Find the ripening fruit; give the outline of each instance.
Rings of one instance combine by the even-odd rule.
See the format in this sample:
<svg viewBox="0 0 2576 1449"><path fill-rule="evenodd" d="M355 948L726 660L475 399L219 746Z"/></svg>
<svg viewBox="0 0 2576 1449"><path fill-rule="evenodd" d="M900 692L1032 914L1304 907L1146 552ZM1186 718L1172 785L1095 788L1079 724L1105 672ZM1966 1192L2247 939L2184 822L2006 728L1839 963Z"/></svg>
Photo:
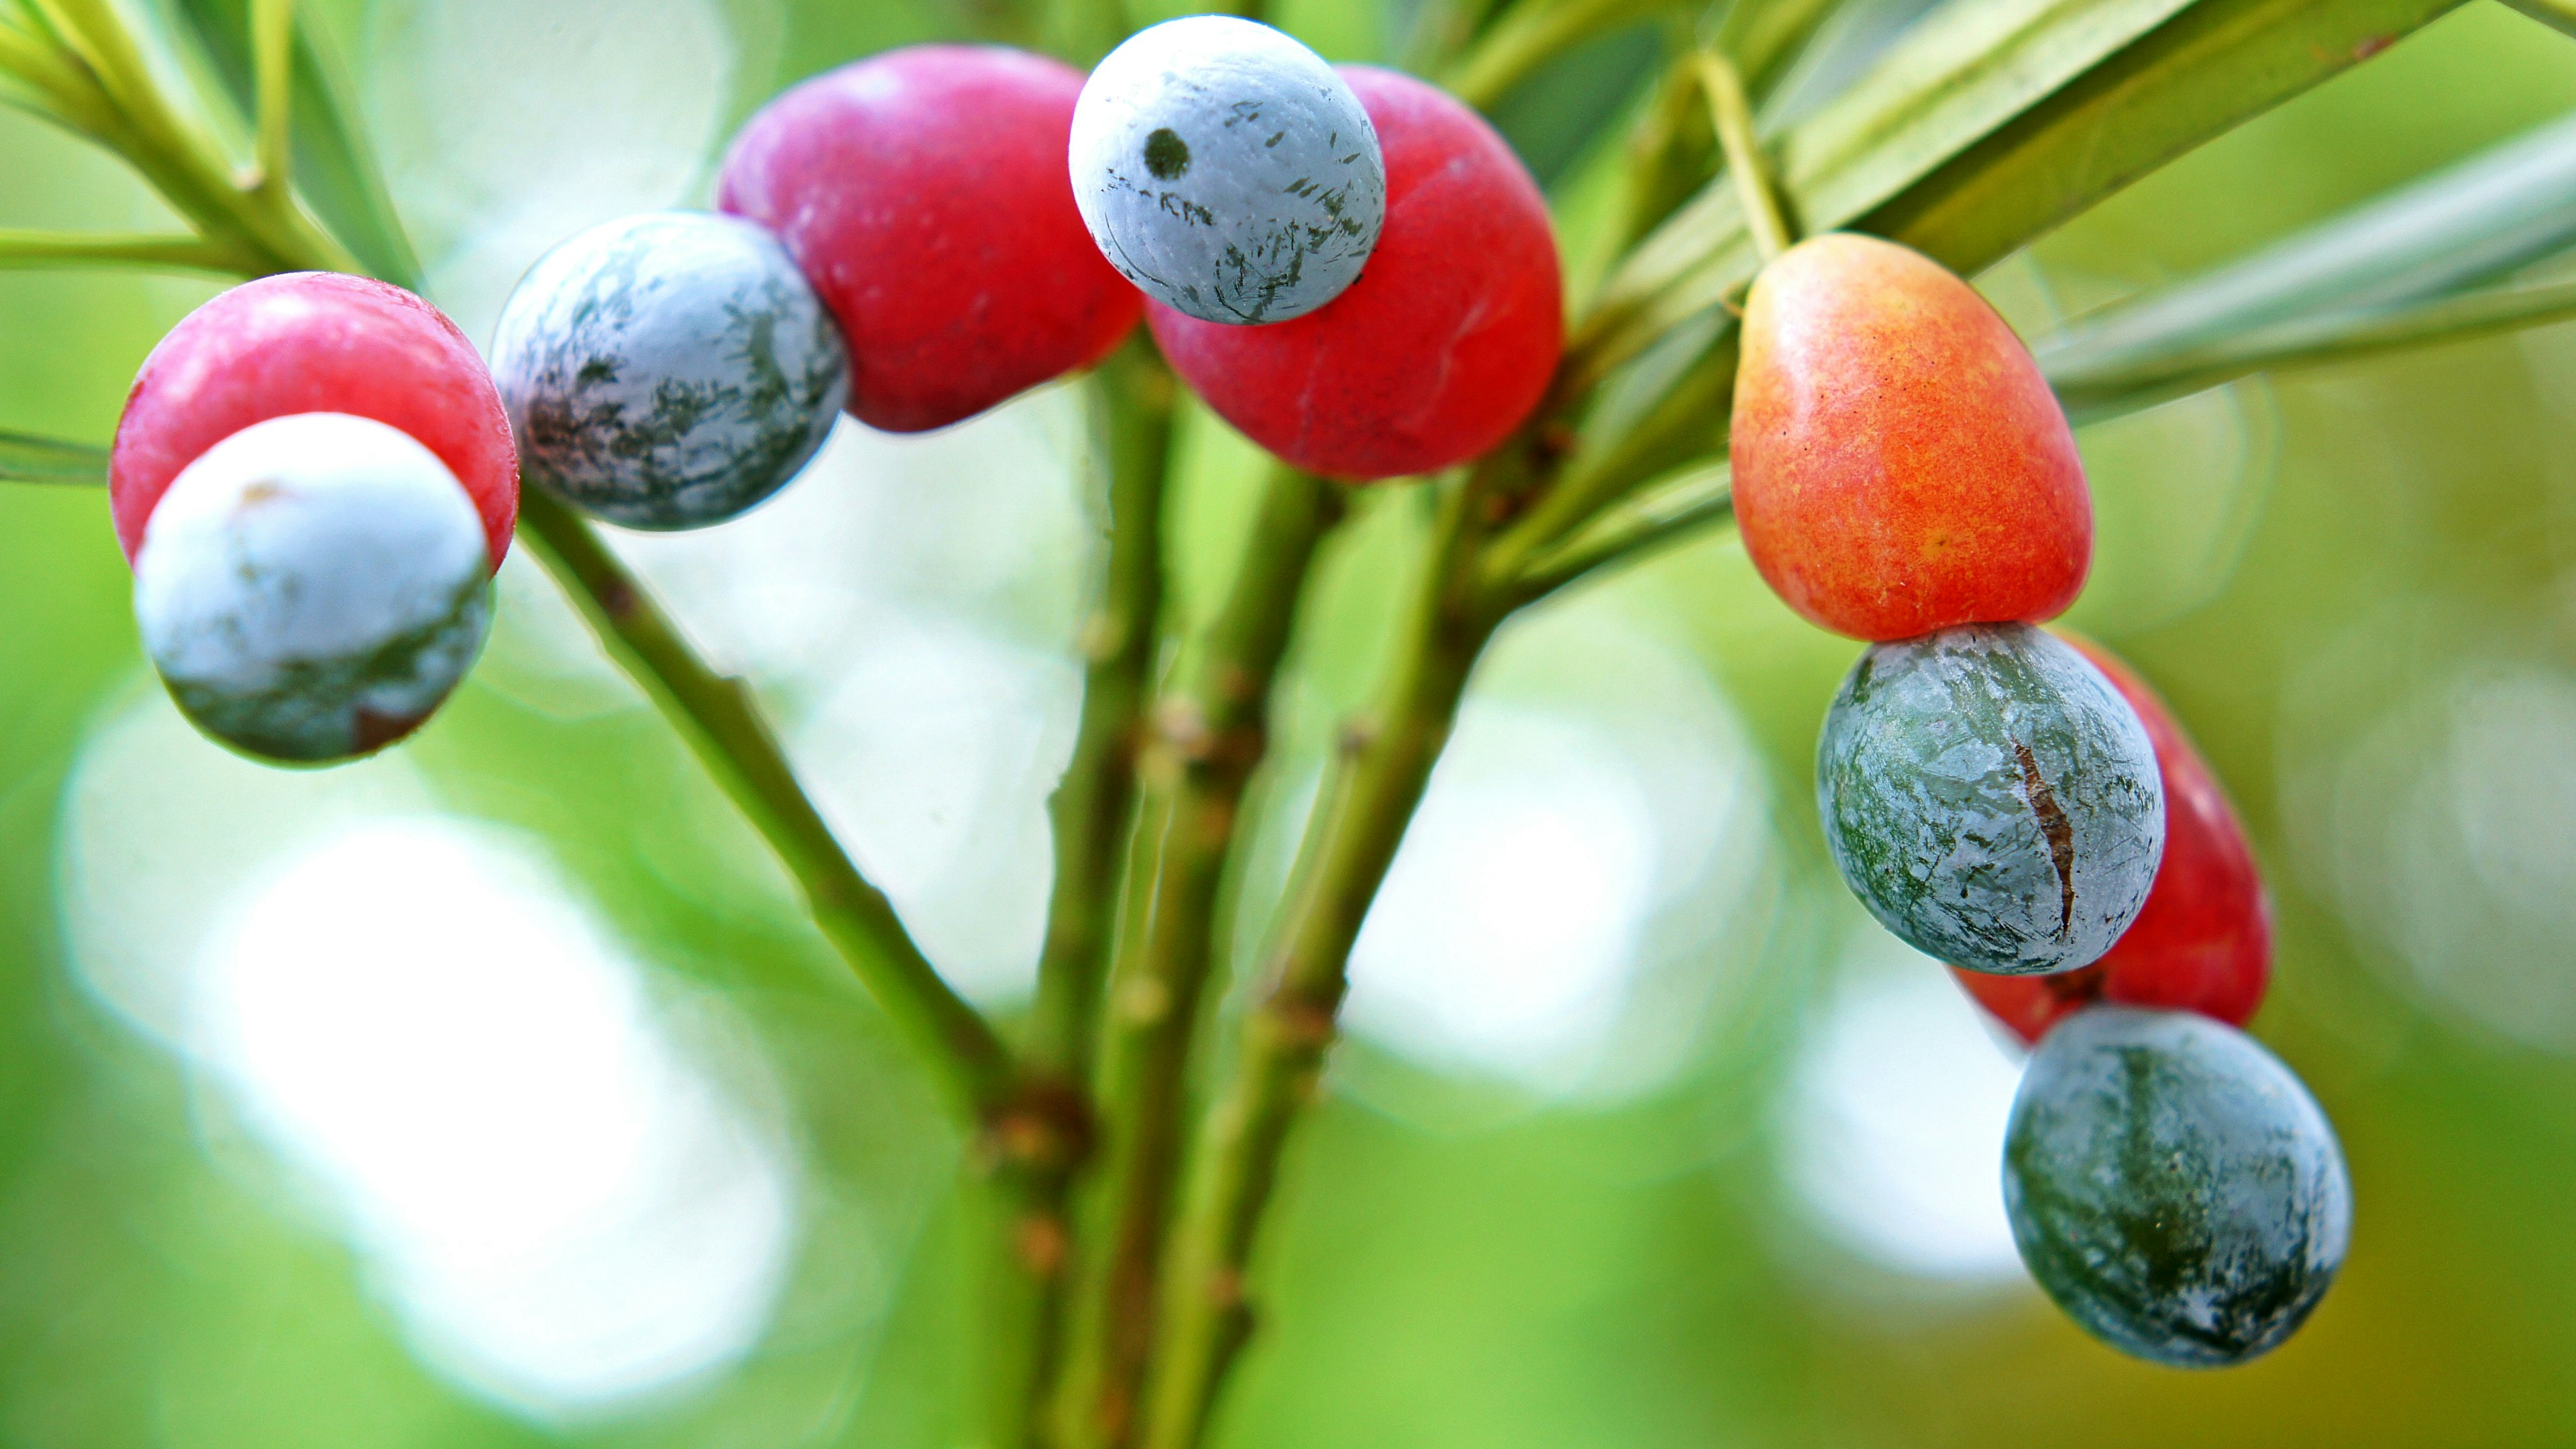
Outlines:
<svg viewBox="0 0 2576 1449"><path fill-rule="evenodd" d="M1378 237L1386 206L1386 170L1376 134L1351 86L1315 53L1268 25L1224 15L1198 15L1156 24L1121 43L1090 75L1074 114L1069 162L1076 201L1102 254L1152 299L1202 321L1231 324L1275 323L1304 315L1334 299L1359 276Z"/></svg>
<svg viewBox="0 0 2576 1449"><path fill-rule="evenodd" d="M409 734L443 701L480 652L491 618L491 559L475 503L446 465L422 444L383 422L342 414L309 412L262 421L218 443L181 472L153 512L135 562L135 608L145 647L178 706L205 732L245 752L284 762L319 763L370 753Z"/></svg>
<svg viewBox="0 0 2576 1449"><path fill-rule="evenodd" d="M1083 77L1055 60L997 47L923 45L887 52L805 81L768 104L739 133L721 171L718 207L775 231L838 321L853 362L849 412L874 428L909 433L951 425L1057 376L1099 361L1133 328L1143 299L1098 253L1074 203L1066 166L1069 131Z"/></svg>
<svg viewBox="0 0 2576 1449"><path fill-rule="evenodd" d="M736 217L670 211L627 218L584 231L540 260L515 289L500 318L493 348L495 380L514 424L527 479L612 522L643 529L683 529L724 521L762 502L800 471L825 441L847 398L849 368L837 326L784 248L769 233Z"/></svg>
<svg viewBox="0 0 2576 1449"><path fill-rule="evenodd" d="M2308 1318L2345 1258L2351 1227L2351 1189L2340 1147L2322 1111L2294 1074L2250 1037L2197 1014L2099 1006L2080 1012L2048 1034L2025 1069L2008 1127L2004 1169L2005 1202L2018 1247L2033 1277L2068 1316L2116 1349L2168 1366L2213 1367L2243 1363L2281 1344Z"/></svg>
<svg viewBox="0 0 2576 1449"><path fill-rule="evenodd" d="M2043 375L2016 334L1968 284L1916 251L1870 237L1831 232L1794 246L1761 271L1746 302L1731 434L1734 500L1746 549L1764 578L1795 611L1818 625L1863 640L1894 641L1961 624L2049 620L2073 603L2090 568L2092 504L2067 422Z"/></svg>
<svg viewBox="0 0 2576 1449"><path fill-rule="evenodd" d="M1852 891L1887 929L1929 956L1972 969L2020 976L2072 970L2099 958L2134 920L2154 879L2165 830L2165 809L2152 744L2135 712L2071 646L2029 625L1966 625L1917 639L1870 646L1847 676L1824 724L1817 771L1820 816L1832 858Z"/></svg>
<svg viewBox="0 0 2576 1449"><path fill-rule="evenodd" d="M111 502L118 534L130 560L136 556L157 503L179 473L217 443L261 421L288 415L331 411L376 419L410 436L439 458L470 495L482 521L493 568L505 557L517 511L517 460L507 417L484 362L456 326L420 297L385 283L330 272L273 275L232 288L198 307L157 344L136 378L116 434L110 469Z"/></svg>
<svg viewBox="0 0 2576 1449"><path fill-rule="evenodd" d="M2008 1029L2034 1044L2061 1018L2096 999L2138 1007L2190 1010L2241 1027L2263 1000L2270 974L2272 939L2269 901L2246 832L2211 770L2151 687L2097 643L2071 634L2067 640L2100 668L2137 713L2155 749L2166 805L2166 843L2153 885L2134 923L2099 961L2077 972L2034 978L1956 971L1963 987Z"/></svg>
<svg viewBox="0 0 2576 1449"><path fill-rule="evenodd" d="M1149 308L1150 326L1174 368L1218 413L1258 444L1299 468L1342 479L1376 479L1432 472L1477 456L1501 442L1541 401L1562 349L1559 261L1542 193L1508 145L1475 112L1431 85L1394 72L1356 66L1341 69L1377 131L1387 166L1386 222L1363 275L1328 306L1295 320L1253 328L1203 322L1159 305Z"/></svg>

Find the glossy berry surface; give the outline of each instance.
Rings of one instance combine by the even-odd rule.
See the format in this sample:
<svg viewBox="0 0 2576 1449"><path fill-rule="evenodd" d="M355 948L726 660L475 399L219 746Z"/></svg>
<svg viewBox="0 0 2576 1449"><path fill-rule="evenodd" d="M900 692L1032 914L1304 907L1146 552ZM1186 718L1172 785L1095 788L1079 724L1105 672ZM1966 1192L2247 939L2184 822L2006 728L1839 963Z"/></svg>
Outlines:
<svg viewBox="0 0 2576 1449"><path fill-rule="evenodd" d="M719 207L775 231L839 322L853 362L849 412L874 428L907 433L947 426L1105 356L1135 326L1142 297L1102 259L1075 205L1067 170L1068 139L1082 75L1053 60L1002 48L929 45L886 52L801 83L755 115L736 138L720 174Z"/></svg>
<svg viewBox="0 0 2576 1449"><path fill-rule="evenodd" d="M2072 970L2097 960L2135 919L2152 884L2163 845L2165 808L2153 749L2142 723L2104 677L2065 642L2027 625L1973 625L1867 649L1848 675L1829 712L1818 751L1818 806L1831 856L1853 893L1887 929L1927 955L1977 970L2022 976Z"/></svg>
<svg viewBox="0 0 2576 1449"><path fill-rule="evenodd" d="M499 320L493 351L495 379L512 420L527 480L611 522L644 529L688 529L732 518L766 499L799 472L824 443L848 395L848 362L836 325L783 247L768 233L736 217L669 211L627 218L587 230L542 258L515 289Z"/></svg>
<svg viewBox="0 0 2576 1449"><path fill-rule="evenodd" d="M245 752L280 761L318 763L366 754L406 735L428 717L470 667L488 632L492 588L484 529L472 501L446 464L410 436L377 421L341 414L303 414L263 421L218 443L181 473L154 512L136 560L135 607L144 645L177 704L205 732Z"/></svg>
<svg viewBox="0 0 2576 1449"><path fill-rule="evenodd" d="M2214 1367L2245 1362L2281 1344L2308 1318L2342 1264L2351 1235L2351 1188L2341 1150L2321 1109L2294 1075L2251 1037L2197 1014L2101 1006L2081 1011L2048 1035L2025 1070L2008 1126L2004 1179L2006 1207L2022 1257L2039 1284L2070 1317L2114 1348L2167 1366Z"/></svg>
<svg viewBox="0 0 2576 1449"><path fill-rule="evenodd" d="M1730 438L1735 504L1747 552L1767 582L1797 613L1826 628L1863 640L1906 639L1958 624L2049 620L2073 603L2090 568L2092 504L2067 420L2021 339L1967 283L1919 253L1878 239L1833 232L1796 245L1763 269L1747 300Z"/></svg>
<svg viewBox="0 0 2576 1449"><path fill-rule="evenodd" d="M517 513L517 460L508 420L481 356L450 320L416 295L381 282L331 273L295 273L267 277L232 288L195 309L155 346L136 379L117 431L110 471L112 507L120 540L131 560L141 548L147 522L176 476L215 444L256 423L297 413L335 412L376 419L413 437L441 460L469 494L481 518L493 568L505 555Z"/></svg>
<svg viewBox="0 0 2576 1449"><path fill-rule="evenodd" d="M1321 58L1276 28L1229 16L1200 14L1155 25L1127 39L1097 66L1085 85L1073 121L1069 162L1076 201L1103 255L1152 299L1202 321L1243 325L1292 320L1331 302L1360 275L1380 232L1386 205L1386 167L1374 129L1351 87Z"/></svg>
<svg viewBox="0 0 2576 1449"><path fill-rule="evenodd" d="M2068 641L2100 669L2136 711L2156 751L2166 804L2166 843L2153 886L2136 920L2100 960L2076 972L2029 979L1958 970L1961 985L1996 1019L2026 1042L2036 1042L2054 1023L2096 999L2133 1006L2195 1011L2232 1025L2243 1026L2260 1006L2271 974L2272 932L2270 905L2247 834L2210 767L2152 688L2110 652L2090 640L2070 636Z"/></svg>
<svg viewBox="0 0 2576 1449"><path fill-rule="evenodd" d="M1462 103L1423 82L1390 71L1354 66L1341 69L1377 129L1387 168L1387 220L1363 276L1329 306L1292 321L1259 327L1224 327L1155 305L1148 313L1155 334L1176 371L1221 415L1258 444L1298 467L1331 477L1366 480L1433 472L1489 451L1525 419L1543 396L1563 345L1559 261L1544 200L1527 170L1490 126Z"/></svg>

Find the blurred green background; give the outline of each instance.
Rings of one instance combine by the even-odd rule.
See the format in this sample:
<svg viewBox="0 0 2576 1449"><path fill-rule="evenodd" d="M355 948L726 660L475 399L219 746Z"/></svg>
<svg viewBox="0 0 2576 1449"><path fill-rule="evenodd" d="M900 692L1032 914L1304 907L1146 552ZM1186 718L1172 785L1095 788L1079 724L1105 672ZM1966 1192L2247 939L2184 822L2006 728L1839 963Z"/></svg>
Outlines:
<svg viewBox="0 0 2576 1449"><path fill-rule="evenodd" d="M2540 1444L2576 1433L2576 326L2235 385L2084 433L2101 519L2095 582L2072 621L2120 647L2169 694L2252 821L2282 914L2278 983L2255 1029L2309 1081L2344 1134L2359 1205L2349 1268L2303 1336L2249 1369L2185 1375L2119 1359L2059 1318L2020 1273L2000 1211L1996 1157L2016 1067L1935 969L1870 926L1823 869L1807 779L1816 724L1852 651L1774 604L1730 540L1706 539L1549 603L1500 640L1363 943L1331 1096L1298 1143L1259 1269L1269 1314L1218 1431L1236 1448L1666 1449L1678 1445ZM525 558L511 562L492 651L450 709L393 757L316 775L258 770L195 738L143 668L101 492L0 490L0 1441L10 1446L966 1445L977 1223L952 1189L959 1146L872 1010L802 923L782 877ZM929 439L846 435L781 502L704 537L621 541L711 653L758 680L835 819L946 972L1002 1012L1027 991L1047 880L1044 800L1069 745L1079 676L1070 645L1098 529L1078 385ZM958 26L930 0L353 0L332 10L438 298L479 338L527 261L581 225L699 199L730 128L785 80ZM2576 108L2576 43L2484 2L2135 187L1980 279L2024 331L2216 262ZM1305 622L1231 920L1256 938L1335 717L1363 695L1419 494L1379 491L1336 543ZM104 441L141 356L210 286L123 276L0 274L0 425ZM1654 38L1635 31L1572 56L1496 108L1581 237ZM14 114L0 114L0 226L147 227L158 206L113 163ZM1199 608L1231 567L1255 459L1197 414L1176 509L1178 608ZM1275 17L1339 60L1400 54L1403 0L1283 0ZM1921 5L1863 0L1804 84L1822 95Z"/></svg>

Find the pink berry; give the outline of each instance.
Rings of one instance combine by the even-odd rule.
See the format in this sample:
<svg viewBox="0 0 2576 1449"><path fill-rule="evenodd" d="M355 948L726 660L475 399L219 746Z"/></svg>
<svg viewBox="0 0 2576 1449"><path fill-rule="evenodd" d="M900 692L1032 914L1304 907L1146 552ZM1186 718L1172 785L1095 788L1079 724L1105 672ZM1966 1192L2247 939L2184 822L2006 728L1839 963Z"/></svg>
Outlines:
<svg viewBox="0 0 2576 1449"><path fill-rule="evenodd" d="M1099 254L1075 204L1067 164L1071 122L1084 77L1059 62L1003 48L929 45L888 52L809 80L779 97L745 124L723 166L717 204L775 231L840 323L853 361L849 413L878 429L914 433L958 422L1050 379L1101 360L1134 327L1143 299Z"/></svg>
<svg viewBox="0 0 2576 1449"><path fill-rule="evenodd" d="M374 280L331 273L291 273L255 280L224 292L185 317L150 353L131 391L116 435L110 470L112 512L129 561L139 552L152 511L178 474L215 444L258 422L305 413L345 413L388 424L425 445L461 482L477 508L495 569L506 553L517 513L518 464L507 416L487 368L469 341L443 314L411 292Z"/></svg>
<svg viewBox="0 0 2576 1449"><path fill-rule="evenodd" d="M1559 261L1544 200L1533 178L1499 135L1468 107L1428 84L1388 70L1341 67L1380 136L1387 175L1385 219L1379 241L1361 277L1331 303L1300 318L1265 326L1231 326L1201 321L1157 304L1149 307L1150 326L1174 367L1213 408L1254 441L1296 466L1341 479L1378 479L1437 471L1484 453L1502 441L1539 404L1560 356L1563 326Z"/></svg>

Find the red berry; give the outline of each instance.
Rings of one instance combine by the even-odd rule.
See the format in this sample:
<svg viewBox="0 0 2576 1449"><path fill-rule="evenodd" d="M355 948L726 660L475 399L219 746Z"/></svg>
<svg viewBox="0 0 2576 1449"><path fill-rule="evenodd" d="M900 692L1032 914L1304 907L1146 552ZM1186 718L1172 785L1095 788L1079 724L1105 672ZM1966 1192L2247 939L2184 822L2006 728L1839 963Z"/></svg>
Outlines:
<svg viewBox="0 0 2576 1449"><path fill-rule="evenodd" d="M2210 769L2153 690L2100 644L2071 634L2066 637L2103 671L2144 722L2161 768L2167 811L2166 845L2158 873L2137 919L2105 955L2083 970L2053 976L2009 977L1953 969L1964 987L1996 1018L2026 1042L2036 1043L2059 1019L2096 1000L2138 1007L2189 1010L2241 1027L2259 1007L2269 980L2272 944L2269 904L2246 833Z"/></svg>
<svg viewBox="0 0 2576 1449"><path fill-rule="evenodd" d="M517 511L518 461L505 410L483 360L454 324L422 298L380 281L331 273L294 273L267 277L230 289L191 312L154 348L137 376L116 434L110 470L111 503L119 538L130 560L138 553L152 511L178 474L215 444L258 422L306 413L344 413L386 423L425 445L458 479L476 504L495 568L507 551Z"/></svg>
<svg viewBox="0 0 2576 1449"><path fill-rule="evenodd" d="M2013 331L1966 282L1919 253L1875 238L1831 232L1795 246L1763 269L1747 299L1732 424L1733 489L1746 551L1775 592L1809 621L1853 637L1885 643L1971 623L2041 622L2073 603L2090 566L2091 502L2068 424L2042 373Z"/></svg>
<svg viewBox="0 0 2576 1449"><path fill-rule="evenodd" d="M1215 410L1254 441L1296 466L1337 478L1376 479L1432 472L1478 456L1502 441L1541 401L1562 350L1563 326L1559 261L1544 199L1527 170L1497 133L1463 103L1412 77L1370 67L1340 68L1377 130L1387 166L1386 211L1380 238L1359 280L1322 309L1287 322L1247 327L1204 322L1156 304L1149 307L1150 326L1175 369Z"/></svg>
<svg viewBox="0 0 2576 1449"><path fill-rule="evenodd" d="M853 360L849 413L878 429L910 433L946 426L1107 355L1138 321L1142 296L1101 257L1075 205L1067 162L1072 117L1084 76L1053 60L1003 48L925 45L885 53L800 83L755 115L738 135L721 171L717 205L776 231L838 320Z"/></svg>

